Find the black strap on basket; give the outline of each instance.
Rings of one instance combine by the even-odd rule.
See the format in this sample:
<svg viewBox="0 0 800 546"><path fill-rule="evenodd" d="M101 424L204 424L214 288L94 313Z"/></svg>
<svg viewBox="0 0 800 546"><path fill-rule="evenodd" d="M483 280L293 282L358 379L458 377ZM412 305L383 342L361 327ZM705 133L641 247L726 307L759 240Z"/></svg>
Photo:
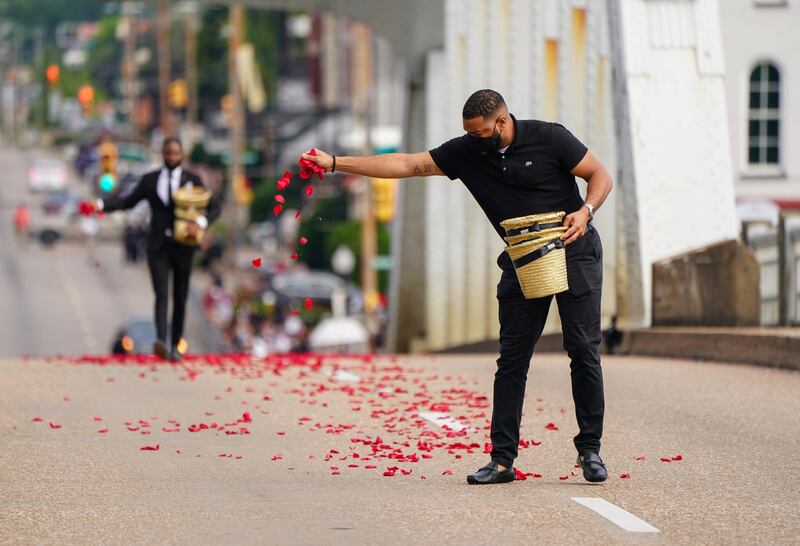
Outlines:
<svg viewBox="0 0 800 546"><path fill-rule="evenodd" d="M529 264L534 261L546 255L552 250L560 248L565 248L564 241L558 239L540 248L513 261L514 268L519 268Z"/></svg>
<svg viewBox="0 0 800 546"><path fill-rule="evenodd" d="M518 228L507 230L507 236L513 236L527 233L536 232L563 226L562 222L540 223L536 222L531 226L527 226L523 228Z"/></svg>

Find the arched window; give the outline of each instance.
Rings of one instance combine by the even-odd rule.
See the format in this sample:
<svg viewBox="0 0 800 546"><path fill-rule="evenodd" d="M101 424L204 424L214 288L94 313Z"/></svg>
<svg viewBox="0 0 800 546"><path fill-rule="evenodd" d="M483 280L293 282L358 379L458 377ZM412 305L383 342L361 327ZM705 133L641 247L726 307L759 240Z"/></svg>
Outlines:
<svg viewBox="0 0 800 546"><path fill-rule="evenodd" d="M780 120L779 110L780 102L780 73L774 64L764 62L756 65L750 74L749 83L748 146L748 163L753 166L758 165L778 165L780 156L779 128Z"/></svg>

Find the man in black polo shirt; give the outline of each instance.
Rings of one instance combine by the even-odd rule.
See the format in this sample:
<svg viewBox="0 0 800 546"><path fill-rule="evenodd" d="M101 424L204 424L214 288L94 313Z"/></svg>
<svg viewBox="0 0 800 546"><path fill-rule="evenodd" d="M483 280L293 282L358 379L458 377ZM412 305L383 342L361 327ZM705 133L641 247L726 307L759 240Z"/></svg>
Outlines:
<svg viewBox="0 0 800 546"><path fill-rule="evenodd" d="M317 150L315 156L303 154L305 158L331 171L336 170L373 177L385 178L442 175L461 180L483 210L501 238L506 234L500 223L504 219L551 211L564 211L566 230L562 236L566 249L569 290L556 295L566 350L570 358L572 390L579 430L574 442L585 479L598 483L607 479L607 471L599 455L604 413L603 379L599 354L602 275L602 246L599 234L591 222L594 212L604 201L613 186L607 171L579 140L560 124L534 120L518 120L510 114L500 93L486 89L473 93L465 103L462 114L465 135L450 140L427 152L359 157L335 157ZM466 478L470 484L506 483L515 480L513 461L517 457L523 403L528 370L534 347L544 327L552 297L525 299L509 256L504 250L496 260L503 273L497 287L500 324L500 354L495 375L491 435L492 445L491 462ZM586 199L581 198L574 176L583 178L588 182Z"/></svg>

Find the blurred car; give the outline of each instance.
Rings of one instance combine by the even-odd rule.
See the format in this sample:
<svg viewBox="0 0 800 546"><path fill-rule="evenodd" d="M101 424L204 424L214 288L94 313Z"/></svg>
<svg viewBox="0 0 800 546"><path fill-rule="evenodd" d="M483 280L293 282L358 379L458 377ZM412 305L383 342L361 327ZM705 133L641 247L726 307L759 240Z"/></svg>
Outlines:
<svg viewBox="0 0 800 546"><path fill-rule="evenodd" d="M344 294L346 305L345 313L351 315L360 313L363 309L363 302L360 289L355 284L351 283L332 273L325 271L313 271L293 270L274 274L269 281L271 289L278 294L279 304L301 302L310 297L315 303L322 303L329 308L333 308L336 294Z"/></svg>
<svg viewBox="0 0 800 546"><path fill-rule="evenodd" d="M155 325L151 317L134 316L129 319L116 333L112 342L111 352L116 355L137 354L151 354L153 349L153 345L157 339ZM178 344L178 351L183 354L187 352L188 345L183 337ZM169 332L171 327L168 321L167 330ZM169 346L169 333L168 335L167 343Z"/></svg>
<svg viewBox="0 0 800 546"><path fill-rule="evenodd" d="M73 160L73 166L80 177L84 177L90 168L96 165L98 158L97 153L93 144L87 142L80 145L77 150Z"/></svg>
<svg viewBox="0 0 800 546"><path fill-rule="evenodd" d="M309 348L312 352L334 354L364 354L370 351L368 330L359 320L352 317L330 317L319 322L310 335L308 341Z"/></svg>
<svg viewBox="0 0 800 546"><path fill-rule="evenodd" d="M61 214L72 215L77 213L79 204L83 198L73 193L68 190L64 189L49 193L42 205L42 209L45 214L50 215L56 215Z"/></svg>
<svg viewBox="0 0 800 546"><path fill-rule="evenodd" d="M30 168L28 174L29 189L34 192L51 191L61 190L66 187L68 179L68 171L66 163L62 160L49 158L41 158L34 161L34 163Z"/></svg>

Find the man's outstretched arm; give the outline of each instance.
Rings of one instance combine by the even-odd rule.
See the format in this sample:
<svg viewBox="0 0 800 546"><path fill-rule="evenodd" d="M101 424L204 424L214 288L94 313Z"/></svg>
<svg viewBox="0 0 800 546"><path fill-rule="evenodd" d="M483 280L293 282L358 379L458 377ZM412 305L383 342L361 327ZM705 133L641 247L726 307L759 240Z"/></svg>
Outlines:
<svg viewBox="0 0 800 546"><path fill-rule="evenodd" d="M336 156L335 170L339 171L378 178L396 179L420 176L439 176L444 175L432 158L428 151L410 154L396 153L368 156ZM303 159L307 159L324 168L329 172L333 167L333 157L315 148L315 155L302 154Z"/></svg>

